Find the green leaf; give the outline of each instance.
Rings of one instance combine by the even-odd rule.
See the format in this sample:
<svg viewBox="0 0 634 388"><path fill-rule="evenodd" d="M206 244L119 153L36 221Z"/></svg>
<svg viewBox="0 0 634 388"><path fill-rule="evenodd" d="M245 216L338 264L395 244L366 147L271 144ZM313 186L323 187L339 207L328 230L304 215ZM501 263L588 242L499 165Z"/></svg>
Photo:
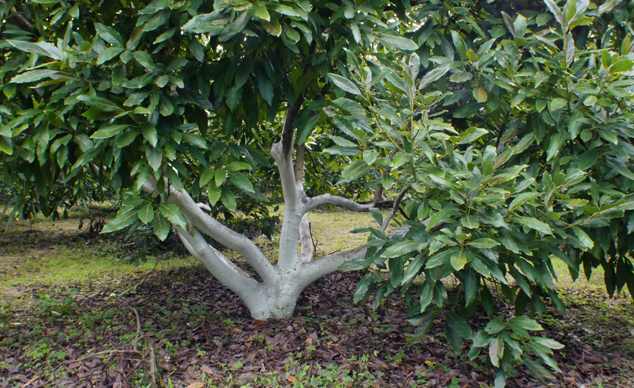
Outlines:
<svg viewBox="0 0 634 388"><path fill-rule="evenodd" d="M395 244L389 247L381 254L380 258L393 258L401 256L411 252L416 251L423 245L418 241L411 240L407 240Z"/></svg>
<svg viewBox="0 0 634 388"><path fill-rule="evenodd" d="M500 245L500 243L490 238L480 238L469 242L470 247L471 246L481 249L489 249L494 247Z"/></svg>
<svg viewBox="0 0 634 388"><path fill-rule="evenodd" d="M127 100L125 101L123 105L129 107L135 107L141 104L147 97L150 93L150 91L141 91L137 92L131 93Z"/></svg>
<svg viewBox="0 0 634 388"><path fill-rule="evenodd" d="M155 171L159 171L162 164L162 160L163 156L161 152L155 148L147 145L146 150L146 156L148 163L152 168Z"/></svg>
<svg viewBox="0 0 634 388"><path fill-rule="evenodd" d="M426 269L434 268L445 264L450 261L453 254L460 252L460 249L451 249L442 252L430 257L425 266Z"/></svg>
<svg viewBox="0 0 634 388"><path fill-rule="evenodd" d="M123 40L120 34L116 30L101 23L95 23L94 25L97 32L100 37L107 42L114 45L122 47L124 46Z"/></svg>
<svg viewBox="0 0 634 388"><path fill-rule="evenodd" d="M426 226L426 231L430 230L441 222L448 220L452 217L457 215L461 213L459 209L455 207L446 207L433 214L427 227Z"/></svg>
<svg viewBox="0 0 634 388"><path fill-rule="evenodd" d="M526 193L521 193L516 196L513 200L509 206L508 210L509 212L529 201L534 198L537 198L540 194L541 193L532 192L528 192Z"/></svg>
<svg viewBox="0 0 634 388"><path fill-rule="evenodd" d="M465 319L465 318L458 314L453 312L445 313L445 318L447 323L452 329L457 334L462 338L470 340L473 338L473 334L472 329L468 322Z"/></svg>
<svg viewBox="0 0 634 388"><path fill-rule="evenodd" d="M465 118L470 117L472 116L482 108L482 104L480 103L471 103L460 107L453 113L453 117L456 118Z"/></svg>
<svg viewBox="0 0 634 388"><path fill-rule="evenodd" d="M208 185L208 199L212 207L213 206L214 206L220 198L222 190L212 185Z"/></svg>
<svg viewBox="0 0 634 388"><path fill-rule="evenodd" d="M553 0L544 0L547 6L556 19L563 29L565 24L564 18L562 12Z"/></svg>
<svg viewBox="0 0 634 388"><path fill-rule="evenodd" d="M152 224L153 230L156 236L163 242L168 236L170 231L170 224L168 220L159 213L154 219Z"/></svg>
<svg viewBox="0 0 634 388"><path fill-rule="evenodd" d="M143 206L142 205L138 213L138 215L139 219L146 225L150 223L154 218L154 212L152 204L148 202L145 202Z"/></svg>
<svg viewBox="0 0 634 388"><path fill-rule="evenodd" d="M442 66L429 72L425 75L421 81L418 86L418 90L421 90L432 83L438 80L442 77L449 71L450 67L448 66Z"/></svg>
<svg viewBox="0 0 634 388"><path fill-rule="evenodd" d="M476 140L489 133L488 131L482 128L472 127L461 133L456 139L459 141L455 144L470 144L476 141Z"/></svg>
<svg viewBox="0 0 634 388"><path fill-rule="evenodd" d="M255 193L253 185L249 179L245 175L238 172L229 172L229 178L232 183L240 189L246 192Z"/></svg>
<svg viewBox="0 0 634 388"><path fill-rule="evenodd" d="M462 270L467 263L467 252L465 251L459 250L461 251L456 252L451 256L450 260L451 264L455 271L459 271Z"/></svg>
<svg viewBox="0 0 634 388"><path fill-rule="evenodd" d="M478 229L480 226L480 224L475 216L471 215L467 216L463 216L461 219L461 225L466 228L471 229Z"/></svg>
<svg viewBox="0 0 634 388"><path fill-rule="evenodd" d="M493 335L498 333L506 328L506 324L504 321L504 316L498 316L487 324L484 329L488 334Z"/></svg>
<svg viewBox="0 0 634 388"><path fill-rule="evenodd" d="M580 240L584 247L591 249L594 247L594 243L590 237L580 228L576 226L572 228L574 233L576 237Z"/></svg>
<svg viewBox="0 0 634 388"><path fill-rule="evenodd" d="M386 35L380 35L379 39L385 46L392 47L401 50L409 51L413 51L418 49L418 45L409 39L398 36Z"/></svg>
<svg viewBox="0 0 634 388"><path fill-rule="evenodd" d="M526 330L539 331L543 330L542 326L534 320L529 318L519 316L521 317L515 317L509 320L508 324L511 328L515 327L519 327Z"/></svg>
<svg viewBox="0 0 634 388"><path fill-rule="evenodd" d="M131 211L127 211L122 214L120 214L114 219L108 222L104 227L100 233L109 233L123 229L131 225L138 220L138 210L133 210Z"/></svg>
<svg viewBox="0 0 634 388"><path fill-rule="evenodd" d="M352 180L366 174L369 169L365 161L361 160L357 160L346 167L342 172L342 178L349 180Z"/></svg>
<svg viewBox="0 0 634 388"><path fill-rule="evenodd" d="M119 47L112 47L105 49L99 56L97 60L97 65L100 65L114 58L123 52L123 48Z"/></svg>
<svg viewBox="0 0 634 388"><path fill-rule="evenodd" d="M9 81L12 83L25 83L34 82L44 78L48 78L55 75L59 74L59 72L55 70L34 70L24 73L20 74L16 76Z"/></svg>
<svg viewBox="0 0 634 388"><path fill-rule="evenodd" d="M363 151L363 160L369 165L370 165L375 162L378 156L378 152L374 150Z"/></svg>
<svg viewBox="0 0 634 388"><path fill-rule="evenodd" d="M401 284L402 285L406 283L415 278L419 274L422 267L425 262L423 255L418 255L415 259L410 262L405 270Z"/></svg>
<svg viewBox="0 0 634 388"><path fill-rule="evenodd" d="M168 203L161 203L159 206L160 213L168 219L172 223L183 228L186 228L187 224L185 219L181 212L181 211L177 205Z"/></svg>
<svg viewBox="0 0 634 388"><path fill-rule="evenodd" d="M354 83L346 78L336 74L328 73L330 79L336 86L345 91L352 94L356 95L360 95L361 93L360 91Z"/></svg>
<svg viewBox="0 0 634 388"><path fill-rule="evenodd" d="M120 136L117 140L117 147L122 148L123 148L129 145L134 141L138 134L138 132L136 131L130 131Z"/></svg>
<svg viewBox="0 0 634 388"><path fill-rule="evenodd" d="M634 173L625 166L619 163L611 162L613 161L608 161L608 165L617 172L623 176L631 180L634 180Z"/></svg>
<svg viewBox="0 0 634 388"><path fill-rule="evenodd" d="M473 90L473 95L477 101L481 103L485 103L487 100L487 94L486 90L482 87L479 87Z"/></svg>
<svg viewBox="0 0 634 388"><path fill-rule="evenodd" d="M233 162L225 166L226 170L232 172L230 171L250 170L251 166L247 163L237 161L239 162Z"/></svg>
<svg viewBox="0 0 634 388"><path fill-rule="evenodd" d="M473 338L473 346L476 347L487 347L493 337L491 335L487 334L485 330L479 330Z"/></svg>
<svg viewBox="0 0 634 388"><path fill-rule="evenodd" d="M522 225L526 226L539 232L546 234L552 234L552 230L549 225L536 219L537 218L530 217L516 216L512 219Z"/></svg>
<svg viewBox="0 0 634 388"><path fill-rule="evenodd" d="M274 94L273 87L270 80L266 74L266 73L261 72L257 74L256 79L256 83L259 91L261 95L267 103L268 105L272 106L273 102Z"/></svg>
<svg viewBox="0 0 634 388"><path fill-rule="evenodd" d="M133 53L133 57L146 69L154 72L155 66L151 56L148 52L144 51L136 51L134 52Z"/></svg>
<svg viewBox="0 0 634 388"><path fill-rule="evenodd" d="M609 71L609 72L615 74L613 73L625 72L629 70L634 66L634 62L630 59L624 58L617 61L610 66Z"/></svg>
<svg viewBox="0 0 634 388"><path fill-rule="evenodd" d="M334 147L326 148L321 152L335 155L350 156L354 156L360 153L360 149L355 146L356 147L348 147L336 146Z"/></svg>
<svg viewBox="0 0 634 388"><path fill-rule="evenodd" d="M12 155L13 153L12 139L9 137L4 136L0 136L0 151L4 152L5 154Z"/></svg>
<svg viewBox="0 0 634 388"><path fill-rule="evenodd" d="M214 178L215 186L217 187L221 187L221 185L225 182L227 175L227 173L225 169L222 168L215 171Z"/></svg>
<svg viewBox="0 0 634 388"><path fill-rule="evenodd" d="M358 103L349 99L345 98L339 98L333 101L333 105L343 110L356 115L365 115L365 109Z"/></svg>
<svg viewBox="0 0 634 388"><path fill-rule="evenodd" d="M76 98L79 100L90 106L105 112L109 112L122 111L120 107L113 102L109 100L104 98L85 95L81 95Z"/></svg>
<svg viewBox="0 0 634 388"><path fill-rule="evenodd" d="M222 192L220 197L221 201L226 208L233 212L235 212L237 207L237 203L236 198L234 194L230 189L226 187L222 187Z"/></svg>
<svg viewBox="0 0 634 388"><path fill-rule="evenodd" d="M208 149L207 143L206 142L201 136L189 133L183 133L182 136L183 140L189 144L201 149Z"/></svg>
<svg viewBox="0 0 634 388"><path fill-rule="evenodd" d="M45 56L52 58L56 60L62 60L65 54L58 48L50 43L46 42L42 42L34 43L29 42L20 40L9 40L11 39L5 41L19 50L29 53Z"/></svg>
<svg viewBox="0 0 634 388"><path fill-rule="evenodd" d="M199 185L201 188L208 184L214 177L215 175L215 170L211 168L209 168L204 171L200 176L199 181Z"/></svg>
<svg viewBox="0 0 634 388"><path fill-rule="evenodd" d="M109 125L101 128L92 135L91 138L96 139L104 139L112 137L116 135L129 127L128 125Z"/></svg>

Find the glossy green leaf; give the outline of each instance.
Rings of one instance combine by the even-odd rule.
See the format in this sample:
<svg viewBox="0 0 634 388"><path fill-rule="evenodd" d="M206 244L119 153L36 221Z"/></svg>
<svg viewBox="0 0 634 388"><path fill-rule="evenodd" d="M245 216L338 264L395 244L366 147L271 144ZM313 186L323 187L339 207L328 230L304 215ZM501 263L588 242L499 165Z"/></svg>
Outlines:
<svg viewBox="0 0 634 388"><path fill-rule="evenodd" d="M330 79L336 86L345 91L352 94L356 95L360 95L361 93L357 86L351 81L346 78L336 74L328 73Z"/></svg>
<svg viewBox="0 0 634 388"><path fill-rule="evenodd" d="M168 203L161 203L159 206L160 213L172 223L183 228L186 228L187 224L185 219L177 205Z"/></svg>

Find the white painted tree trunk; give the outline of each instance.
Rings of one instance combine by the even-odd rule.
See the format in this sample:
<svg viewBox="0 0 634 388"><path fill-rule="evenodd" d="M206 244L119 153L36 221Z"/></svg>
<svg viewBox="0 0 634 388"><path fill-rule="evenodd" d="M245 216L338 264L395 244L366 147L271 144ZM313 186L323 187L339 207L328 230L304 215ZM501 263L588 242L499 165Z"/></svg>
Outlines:
<svg viewBox="0 0 634 388"><path fill-rule="evenodd" d="M205 206L198 206L188 193L183 190L171 189L168 201L178 206L188 222L187 229L175 228L188 251L205 265L210 272L224 285L240 296L255 319L286 318L292 316L298 299L302 291L316 280L337 270L344 262L360 258L365 255L365 246L313 260L314 249L307 216L307 212L320 206L330 204L344 207L354 211L367 211L378 203L379 197L371 204L360 204L345 198L329 195L324 195L310 198L304 193L302 184L303 158L303 149L298 150L297 165L292 164L293 147L284 145L293 142L293 134L272 146L271 153L277 164L280 174L285 203L285 210L282 225L277 263L273 265L252 241L221 224L204 211ZM259 282L239 268L221 253L208 244L204 236L208 236L240 254L260 276L263 281ZM143 186L146 191L155 192L155 182L150 180ZM376 190L380 198L381 191Z"/></svg>

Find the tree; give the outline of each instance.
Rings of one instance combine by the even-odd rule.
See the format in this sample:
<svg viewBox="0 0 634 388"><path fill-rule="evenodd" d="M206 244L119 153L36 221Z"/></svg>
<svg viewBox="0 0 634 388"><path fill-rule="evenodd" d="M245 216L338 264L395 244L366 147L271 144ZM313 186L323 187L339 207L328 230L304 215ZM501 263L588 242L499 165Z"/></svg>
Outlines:
<svg viewBox="0 0 634 388"><path fill-rule="evenodd" d="M549 302L565 314L565 307L554 286L556 258L567 265L574 280L583 268L588 279L595 267L603 267L608 294L620 292L626 285L634 296L634 263L631 259L634 206L632 161L633 115L632 73L634 48L625 5L611 0L599 6L585 1L569 1L562 7L553 1L523 4L458 1L428 2L412 10L421 26L408 35L419 47L415 53L399 57L392 52L366 52L366 56L350 58L341 86L351 98L335 100L349 145L346 151L355 156L342 175L349 180L372 176L386 188L401 189L405 218L398 234L385 234L385 220L375 212L379 227L359 230L370 233L365 258L347 265L350 269L370 268L359 284L354 300L364 300L373 294L375 306L388 294L399 290L406 300L411 324L417 327L413 340L422 339L438 315L444 315L446 339L455 352L462 353L465 340L472 342L468 355L473 360L486 348L491 364L498 369L495 386L502 386L518 361L525 364L537 377L552 376L536 359L558 371L551 354L563 344L528 333L543 330L533 318L547 312ZM475 333L469 320L480 307L492 320ZM515 305L514 315L507 316L496 311L494 297L503 298ZM374 125L361 134L352 130L354 124L370 119ZM448 278L457 279L459 286L448 291Z"/></svg>
<svg viewBox="0 0 634 388"><path fill-rule="evenodd" d="M342 92L331 87L331 80L341 86L342 78L335 73L344 68L347 58L362 53L361 47L417 49L415 44L401 35L402 26L390 20L404 7L379 1L357 5L347 1L325 3L261 1L125 1L2 3L2 68L2 125L0 129L0 150L4 184L15 186L14 211L26 217L40 211L47 216L59 216L58 211L99 190L105 195L120 195L122 199L119 215L104 228L105 232L148 225L163 240L173 226L190 253L204 263L213 275L240 296L256 319L291 316L300 291L315 280L336 270L345 261L364 256L365 247L312 260L314 251L306 213L322 205L335 205L366 212L383 200L380 188L373 202L363 204L330 194L308 197L303 188L305 142L316 128L328 128L327 109L334 93ZM252 241L224 225L214 217L251 206L266 217L266 198L244 172L256 177L271 167L265 152L268 147L278 170L285 206L277 264L272 264ZM209 244L208 237L241 254L260 278L246 273Z"/></svg>
<svg viewBox="0 0 634 388"><path fill-rule="evenodd" d="M405 2L224 2L154 0L98 3L3 3L2 86L0 141L4 183L20 189L15 208L25 216L38 210L49 216L98 189L97 195L120 194L124 198L120 212L105 231L148 225L163 239L173 225L186 246L219 280L240 295L255 318L290 317L301 289L348 261L350 269L371 268L357 289L357 301L374 294L374 304L398 288L405 297L420 339L438 314L445 314L447 341L459 353L465 340L472 340L471 358L487 347L502 384L517 359L541 376L548 372L528 355L532 354L555 369L550 353L561 344L527 333L542 328L530 316L543 314L546 300L563 309L554 287L553 257L566 262L574 279L582 266L587 277L599 265L605 270L608 293L634 288L633 266L630 256L633 213L632 180L632 42L625 5L613 0L597 6L586 1L552 2L474 2L467 0ZM272 264L252 242L213 218L250 205L266 219L265 198L256 181L273 176L265 152L270 148L285 201L278 263ZM338 205L357 211L371 211L380 226L361 230L371 233L366 246L314 260L306 212L323 205ZM360 203L331 193L309 197L306 192L324 187L303 180L309 137L318 163L340 157L345 163L339 184L372 201ZM207 243L209 237L240 253L262 280L245 273ZM479 305L492 317L489 325L475 334L467 321ZM515 303L515 317L495 316L494 295ZM388 235L387 226L400 211L403 227ZM386 217L376 209L387 195L394 199ZM461 285L450 292L442 281L453 275Z"/></svg>

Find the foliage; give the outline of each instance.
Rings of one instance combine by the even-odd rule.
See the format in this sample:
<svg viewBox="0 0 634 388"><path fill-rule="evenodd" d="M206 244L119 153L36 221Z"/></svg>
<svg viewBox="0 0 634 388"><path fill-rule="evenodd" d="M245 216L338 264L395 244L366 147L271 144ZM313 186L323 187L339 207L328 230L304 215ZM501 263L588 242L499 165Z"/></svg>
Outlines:
<svg viewBox="0 0 634 388"><path fill-rule="evenodd" d="M517 10L504 1L485 4L456 0L441 4L432 0L412 9L413 26L402 26L409 35L419 48L411 55L389 49L366 53L364 58L349 57L346 77L331 75L340 92L334 103L343 137L338 140L340 153L352 156L342 175L344 182L366 177L369 186L404 188L410 192L404 208L407 220L395 235L386 235L381 229L365 228L357 231L370 233L366 258L348 267L372 269L357 286L356 301L374 295L374 305L399 288L408 301L410 322L418 327L413 339L420 340L440 313L445 315L447 341L458 354L462 352L464 340L471 341L470 359L486 348L492 365L499 369L496 384L501 386L517 361L523 362L536 376L551 376L530 354L555 370L559 368L549 355L562 344L528 333L542 329L531 317L547 312L546 301L566 312L553 284L557 278L552 260L563 260L576 280L583 265L587 277L599 265L606 271L605 284L610 296L627 286L634 295L634 265L630 257L634 203L631 166L632 148L632 41L624 6L612 1L598 7L587 2L570 1L562 8L552 1ZM468 320L480 304L492 321L475 334ZM515 304L515 318L496 315L494 296L504 297ZM461 283L456 291L448 291L445 280L453 276ZM383 224L382 215L374 212L379 225Z"/></svg>

